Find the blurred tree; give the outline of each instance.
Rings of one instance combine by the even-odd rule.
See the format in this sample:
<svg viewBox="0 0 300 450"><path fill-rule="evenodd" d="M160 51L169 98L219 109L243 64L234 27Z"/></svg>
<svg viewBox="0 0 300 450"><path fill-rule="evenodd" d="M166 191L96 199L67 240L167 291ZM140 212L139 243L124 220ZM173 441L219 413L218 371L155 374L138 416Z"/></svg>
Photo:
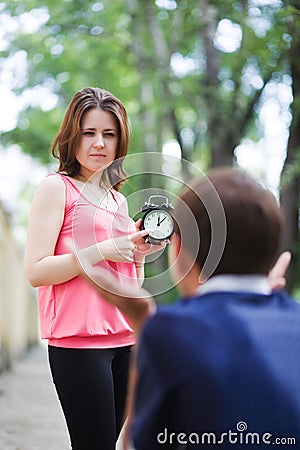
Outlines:
<svg viewBox="0 0 300 450"><path fill-rule="evenodd" d="M204 170L211 166L235 163L235 148L247 137L259 140L261 132L257 119L265 89L270 83L283 83L288 73L293 79L293 122L284 172L286 180L297 159L299 143L295 143L299 106L297 98L299 77L297 37L299 28L297 0L286 2L290 7L284 6L281 1L259 2L252 0L227 1L221 0L123 0L78 0L74 1L64 0L6 0L1 11L20 25L5 36L9 42L1 61L21 51L26 52L27 67L25 77L13 87L19 95L27 89L37 98L21 113L18 127L2 137L7 142L18 142L23 150L46 162L49 158L47 150L60 121L66 104L74 92L88 85L98 85L110 90L123 100L127 107L133 128L132 152L159 152L167 141L174 139L180 144L182 156L182 174L186 179L191 175L185 160L193 162ZM292 189L290 181L281 195L283 206L290 223L289 211L293 211L293 232L288 231L291 238L286 244L295 247L298 229L298 200L297 196L298 182L294 176ZM57 102L54 108L45 107L39 94L41 86L56 96ZM23 25L30 19L38 25L32 32ZM145 185L145 179L135 180L134 188Z"/></svg>
<svg viewBox="0 0 300 450"><path fill-rule="evenodd" d="M290 0L286 2L287 6L283 16L286 24L288 33L292 37L291 46L287 54L287 60L292 78L293 100L291 107L292 113L292 119L287 148L287 153L282 172L281 179L281 204L285 219L286 230L283 243L283 248L292 250L294 256L288 274L287 279L288 289L290 290L295 286L299 273L299 225L300 221L299 212L300 163L300 59L300 6L298 1Z"/></svg>
<svg viewBox="0 0 300 450"><path fill-rule="evenodd" d="M278 24L274 19L281 7L261 6L251 7L251 2L240 1L232 2L199 0L191 2L170 0L130 0L109 2L44 0L42 4L36 0L21 0L17 2L11 0L6 2L6 12L23 23L28 13L42 24L33 34L21 28L9 36L10 44L4 56L9 56L21 49L26 52L28 66L23 85L16 88L16 92L43 85L58 96L59 102L57 106L63 108L74 92L87 85L101 85L111 90L125 101L132 120L135 138L133 143L134 151L159 151L166 140L174 138L180 143L184 160L201 161L204 168L209 165L232 164L234 157L234 149L250 130L253 136L253 125L262 92L274 74L286 73L282 61L282 55L288 45L283 36L282 24ZM38 155L46 151L38 138L35 151L33 140L37 124L32 108L24 111L33 133L22 133L23 150ZM43 129L50 128L50 134L58 115L40 112L40 118L43 122ZM258 19L265 22L263 31L259 31ZM222 41L229 32L231 43L227 44ZM16 140L14 130L7 136Z"/></svg>

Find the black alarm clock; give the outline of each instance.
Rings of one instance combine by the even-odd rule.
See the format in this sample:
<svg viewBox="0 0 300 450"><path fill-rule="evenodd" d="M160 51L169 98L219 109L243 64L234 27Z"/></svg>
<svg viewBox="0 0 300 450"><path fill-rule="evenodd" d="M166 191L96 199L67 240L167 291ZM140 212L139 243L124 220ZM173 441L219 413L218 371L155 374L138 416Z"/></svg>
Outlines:
<svg viewBox="0 0 300 450"><path fill-rule="evenodd" d="M153 195L149 197L148 202L145 202L142 208L143 215L141 225L141 230L148 229L152 231L144 239L151 244L157 245L163 241L167 241L172 235L174 231L174 223L172 215L173 207L169 202L167 197L160 195ZM162 203L158 204L153 202L152 198L160 199Z"/></svg>

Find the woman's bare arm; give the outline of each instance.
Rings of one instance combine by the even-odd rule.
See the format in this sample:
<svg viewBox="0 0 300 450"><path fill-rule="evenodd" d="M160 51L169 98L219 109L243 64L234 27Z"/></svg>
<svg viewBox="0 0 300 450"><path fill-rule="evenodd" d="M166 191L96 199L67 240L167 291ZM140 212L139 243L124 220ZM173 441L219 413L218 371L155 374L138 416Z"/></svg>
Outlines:
<svg viewBox="0 0 300 450"><path fill-rule="evenodd" d="M25 268L28 279L32 286L52 285L65 282L80 274L80 270L71 252L63 255L54 255L56 243L64 220L65 198L65 185L59 176L52 176L44 179L37 190L32 203L28 223L28 227L27 240L25 254ZM144 231L127 236L104 240L82 250L82 253L92 266L103 259L115 261L129 261L132 256L132 250L134 246L134 241L139 239L148 232Z"/></svg>
<svg viewBox="0 0 300 450"><path fill-rule="evenodd" d="M149 292L135 284L122 285L115 279L113 274L108 273L106 269L99 267L94 267L90 262L83 251L75 250L72 241L68 239L67 245L73 253L74 262L77 266L80 274L107 302L119 308L129 319L137 335L147 318L154 313L156 309L156 305L154 300Z"/></svg>
<svg viewBox="0 0 300 450"><path fill-rule="evenodd" d="M44 179L39 186L33 199L29 216L26 248L25 253L25 267L27 276L29 281L34 287L42 285L54 284L69 280L79 273L78 268L74 262L71 254L54 256L55 247L64 218L65 196L65 187L63 181L57 176L52 176Z"/></svg>

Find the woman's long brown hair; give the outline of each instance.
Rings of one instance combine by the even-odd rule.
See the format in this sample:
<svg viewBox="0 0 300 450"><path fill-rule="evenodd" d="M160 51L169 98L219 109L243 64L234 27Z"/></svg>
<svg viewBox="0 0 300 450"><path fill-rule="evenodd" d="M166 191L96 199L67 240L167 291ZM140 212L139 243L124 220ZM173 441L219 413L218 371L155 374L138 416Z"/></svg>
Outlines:
<svg viewBox="0 0 300 450"><path fill-rule="evenodd" d="M111 113L115 116L118 132L118 145L115 160L109 167L105 169L102 180L108 187L112 187L118 191L126 179L126 173L123 167L123 160L128 151L130 135L130 131L126 109L120 100L108 91L98 88L88 87L76 93L69 104L67 109L60 129L51 146L51 154L60 161L58 172L63 172L72 177L80 176L80 165L76 158L76 154L81 137L81 128L84 115L90 110L97 108Z"/></svg>

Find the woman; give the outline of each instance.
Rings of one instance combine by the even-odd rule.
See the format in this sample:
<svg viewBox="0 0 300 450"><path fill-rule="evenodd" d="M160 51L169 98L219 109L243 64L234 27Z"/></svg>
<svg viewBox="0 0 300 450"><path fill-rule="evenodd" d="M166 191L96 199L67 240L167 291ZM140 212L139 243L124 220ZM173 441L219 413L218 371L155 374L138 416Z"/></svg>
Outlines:
<svg viewBox="0 0 300 450"><path fill-rule="evenodd" d="M76 248L80 248L91 265L101 265L113 275L118 286L129 282L134 285L143 278L143 260L145 255L162 248L143 243L147 230L139 231L139 221L135 224L128 216L126 200L119 191L125 176L122 161L127 154L129 141L129 129L126 111L122 103L110 93L98 88L87 88L75 94L68 107L60 129L52 145L52 154L59 159L59 167L57 172L46 177L39 186L32 203L29 219L25 263L28 278L32 286L38 287L39 309L42 338L48 339L49 359L53 379L66 420L73 450L86 450L113 449L123 423L130 352L135 339L131 325L117 308L108 304L79 275L80 270L66 244L72 238Z"/></svg>

